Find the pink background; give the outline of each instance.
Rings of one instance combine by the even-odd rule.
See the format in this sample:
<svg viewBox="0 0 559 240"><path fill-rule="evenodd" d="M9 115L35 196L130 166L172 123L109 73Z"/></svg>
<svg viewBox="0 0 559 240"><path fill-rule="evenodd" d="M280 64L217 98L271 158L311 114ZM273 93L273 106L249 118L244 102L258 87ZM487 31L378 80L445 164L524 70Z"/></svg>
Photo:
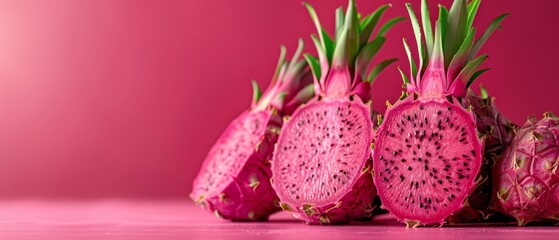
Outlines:
<svg viewBox="0 0 559 240"><path fill-rule="evenodd" d="M305 36L308 51L313 51L308 35L315 30L300 0L278 1L237 0L177 1L63 0L38 1L0 1L0 198L38 197L43 198L102 198L106 197L157 198L186 197L190 190L191 183L206 153L229 121L248 106L251 96L250 79L256 79L265 87L275 67L280 44L285 44L291 54L296 46L297 37ZM513 14L482 50L491 56L484 66L494 69L481 77L479 82L487 86L503 113L519 124L529 115L540 115L547 110L559 111L557 92L559 84L555 76L559 63L559 28L558 1L506 1L484 0L480 9L477 21L478 28L485 28L494 17L505 11ZM395 101L400 93L401 80L395 67L391 67L375 82L374 107L382 111L386 100ZM378 59L397 56L403 69L408 69L401 41L403 35L413 42L409 22L404 22L388 34L389 40ZM335 6L346 5L346 0L328 1L311 0L324 24L332 31ZM369 12L388 0L357 1L361 12ZM387 12L389 16L406 15L402 0L393 0L394 7ZM418 10L420 0L410 0ZM434 10L438 1L430 0Z"/></svg>

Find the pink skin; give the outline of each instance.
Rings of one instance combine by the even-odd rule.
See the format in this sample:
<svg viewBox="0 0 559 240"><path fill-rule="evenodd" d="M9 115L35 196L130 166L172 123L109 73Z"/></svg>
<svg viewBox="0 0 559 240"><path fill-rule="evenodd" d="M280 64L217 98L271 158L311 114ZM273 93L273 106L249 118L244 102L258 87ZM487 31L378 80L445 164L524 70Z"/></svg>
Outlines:
<svg viewBox="0 0 559 240"><path fill-rule="evenodd" d="M495 207L500 211L516 218L520 226L533 221L550 220L555 222L559 221L559 182L558 172L559 156L559 144L557 140L559 136L559 119L548 114L541 120L529 119L526 123L518 132L516 136L501 158L499 158L494 168L494 175L498 176L495 180L494 185Z"/></svg>

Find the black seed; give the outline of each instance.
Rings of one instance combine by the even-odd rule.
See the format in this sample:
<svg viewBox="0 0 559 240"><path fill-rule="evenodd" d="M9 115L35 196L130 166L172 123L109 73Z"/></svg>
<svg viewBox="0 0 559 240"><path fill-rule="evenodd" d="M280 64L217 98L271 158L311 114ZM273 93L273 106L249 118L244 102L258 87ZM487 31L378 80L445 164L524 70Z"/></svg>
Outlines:
<svg viewBox="0 0 559 240"><path fill-rule="evenodd" d="M401 162L406 162L406 159L401 159Z"/></svg>
<svg viewBox="0 0 559 240"><path fill-rule="evenodd" d="M404 181L405 177L402 175L400 175L400 178L402 182Z"/></svg>
<svg viewBox="0 0 559 240"><path fill-rule="evenodd" d="M475 150L471 150L471 153L474 157L476 154Z"/></svg>
<svg viewBox="0 0 559 240"><path fill-rule="evenodd" d="M431 156L432 156L430 152L426 152L426 155L430 157Z"/></svg>
<svg viewBox="0 0 559 240"><path fill-rule="evenodd" d="M440 184L442 184L444 182L441 180L436 181Z"/></svg>
<svg viewBox="0 0 559 240"><path fill-rule="evenodd" d="M412 167L410 166L408 166L408 170L411 171L412 169Z"/></svg>
<svg viewBox="0 0 559 240"><path fill-rule="evenodd" d="M447 192L450 190L447 188L443 188L444 191Z"/></svg>
<svg viewBox="0 0 559 240"><path fill-rule="evenodd" d="M417 148L420 149L421 148L420 144L417 144Z"/></svg>

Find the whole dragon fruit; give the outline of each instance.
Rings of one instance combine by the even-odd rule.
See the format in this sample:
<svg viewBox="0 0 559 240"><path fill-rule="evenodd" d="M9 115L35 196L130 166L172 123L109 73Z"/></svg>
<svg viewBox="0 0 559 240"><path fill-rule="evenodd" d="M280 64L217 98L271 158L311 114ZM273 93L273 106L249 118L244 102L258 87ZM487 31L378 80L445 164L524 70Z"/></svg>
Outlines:
<svg viewBox="0 0 559 240"><path fill-rule="evenodd" d="M496 158L500 156L508 145L509 146L514 136L517 126L499 112L495 105L495 99L489 96L485 88L480 87L481 96L470 90L462 101L464 107L472 106L473 111L475 115L478 132L485 137L483 159L482 165L479 174L483 179L468 199L466 206L458 212L446 219L451 223L478 222L493 221L504 221L503 216L494 211L490 208L492 196L493 176L491 173Z"/></svg>
<svg viewBox="0 0 559 240"><path fill-rule="evenodd" d="M422 0L422 21L425 43L422 39L420 25L410 5L407 5L419 52L418 67L411 56L410 49L404 38L404 44L410 63L411 73L409 78L402 73L407 90L394 106L389 106L382 123L376 133L373 155L374 180L384 208L401 221L412 227L422 224L444 223L447 218L461 209L464 205L469 195L481 180L479 174L482 163L483 141L478 135L476 119L470 107L466 109L462 107L459 98L465 97L467 90L475 78L484 71L477 69L488 56L484 55L475 58L479 50L507 14L502 15L493 21L490 26L480 38L474 41L476 31L472 25L480 1L475 0L468 4L463 0L455 0L450 10L439 4L439 17L433 34L426 0Z"/></svg>
<svg viewBox="0 0 559 240"><path fill-rule="evenodd" d="M535 221L546 221L559 222L559 119L551 113L545 113L543 119L539 121L532 117L518 131L516 136L501 158L496 162L494 169L495 182L494 191L495 198L494 205L496 209L517 219L519 226Z"/></svg>
<svg viewBox="0 0 559 240"><path fill-rule="evenodd" d="M217 216L232 220L247 221L258 221L267 220L270 214L280 210L277 197L270 185L270 161L272 157L273 147L277 140L285 113L284 106L296 106L309 99L314 95L308 68L305 61L299 59L303 46L301 39L298 48L291 61L285 61L285 47L281 48L281 53L276 72L269 87L262 96L257 84L253 81L253 98L251 107L231 122L209 152L193 184L193 190L190 196L196 203L215 213Z"/></svg>
<svg viewBox="0 0 559 240"><path fill-rule="evenodd" d="M396 60L392 59L381 62L366 75L370 62L385 41L384 35L388 29L403 18L395 18L387 22L377 33L373 40L369 42L369 38L388 5L383 6L373 13L360 20L356 11L355 2L350 0L345 16L341 7L336 10L336 34L334 42L322 28L314 10L310 5L306 5L318 31L318 37L312 36L319 56L319 60L309 55L304 55L314 75L316 97L296 110L292 116L285 124L278 141L272 163L272 185L280 199L280 205L284 210L292 211L294 216L310 224L327 224L344 223L354 219L369 217L374 208L373 199L376 193L371 174L372 170L370 156L373 128L370 105L371 83L384 68Z"/></svg>

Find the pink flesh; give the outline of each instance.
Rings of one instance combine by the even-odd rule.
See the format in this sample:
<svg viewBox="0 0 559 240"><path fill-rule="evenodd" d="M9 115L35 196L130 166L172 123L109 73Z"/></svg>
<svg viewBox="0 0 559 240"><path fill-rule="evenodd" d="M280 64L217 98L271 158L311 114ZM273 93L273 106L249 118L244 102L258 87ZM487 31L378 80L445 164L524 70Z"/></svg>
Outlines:
<svg viewBox="0 0 559 240"><path fill-rule="evenodd" d="M266 110L253 113L249 112L242 115L233 121L214 145L208 154L200 171L194 183L193 195L198 196L204 194L219 193L226 187L233 177L237 175L250 156L255 150L257 145L264 135L270 115Z"/></svg>
<svg viewBox="0 0 559 240"><path fill-rule="evenodd" d="M439 222L459 208L463 202L478 173L481 162L480 145L473 120L462 108L454 106L446 101L442 103L431 101L426 103L414 102L408 102L395 106L387 116L377 138L374 152L375 178L379 194L383 203L390 212L402 219L419 220L424 223Z"/></svg>
<svg viewBox="0 0 559 240"><path fill-rule="evenodd" d="M363 103L349 100L333 100L328 102L322 101L313 103L305 106L295 113L293 117L285 124L280 137L272 166L274 174L274 184L282 201L292 203L308 203L319 205L332 203L337 200L350 190L354 181L358 176L370 152L371 136L372 127L367 108Z"/></svg>

